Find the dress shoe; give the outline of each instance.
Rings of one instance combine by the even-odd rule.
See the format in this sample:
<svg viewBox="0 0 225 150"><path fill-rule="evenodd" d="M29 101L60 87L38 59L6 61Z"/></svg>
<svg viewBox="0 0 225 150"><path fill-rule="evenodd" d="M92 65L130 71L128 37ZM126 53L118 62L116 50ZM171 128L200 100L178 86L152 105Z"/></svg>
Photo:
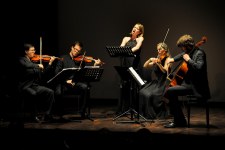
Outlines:
<svg viewBox="0 0 225 150"><path fill-rule="evenodd" d="M85 119L86 117L85 112L80 112L81 119Z"/></svg>
<svg viewBox="0 0 225 150"><path fill-rule="evenodd" d="M175 128L176 127L174 123L175 122L170 122L166 124L163 126L166 128Z"/></svg>
<svg viewBox="0 0 225 150"><path fill-rule="evenodd" d="M36 123L41 123L41 120L36 116L35 115L34 120Z"/></svg>
<svg viewBox="0 0 225 150"><path fill-rule="evenodd" d="M165 128L169 128L182 127L187 127L187 124L185 123L177 123L177 124L173 122L169 122L168 124L164 125Z"/></svg>
<svg viewBox="0 0 225 150"><path fill-rule="evenodd" d="M54 116L47 114L46 113L43 117L42 121L44 122L53 123L57 122L57 120L52 117Z"/></svg>

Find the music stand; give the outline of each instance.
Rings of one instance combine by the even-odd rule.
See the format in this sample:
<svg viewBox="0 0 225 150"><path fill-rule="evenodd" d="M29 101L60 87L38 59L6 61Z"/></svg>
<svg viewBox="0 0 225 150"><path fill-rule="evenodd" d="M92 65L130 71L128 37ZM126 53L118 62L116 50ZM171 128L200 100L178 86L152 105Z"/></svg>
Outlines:
<svg viewBox="0 0 225 150"><path fill-rule="evenodd" d="M74 67L72 68L65 68L63 69L53 77L49 80L48 79L47 84L51 85L55 85L63 83L65 81L73 76L79 72L80 68L76 68ZM71 121L76 122L81 122L81 120L74 120L74 119Z"/></svg>
<svg viewBox="0 0 225 150"><path fill-rule="evenodd" d="M48 84L55 83L59 83L64 81L75 74L77 72L81 69L79 68L75 68L75 67L73 68L65 68L63 69L53 77L49 80L47 82Z"/></svg>
<svg viewBox="0 0 225 150"><path fill-rule="evenodd" d="M132 52L131 47L123 46L125 47L119 46L106 46L106 48L108 52L111 57L116 57L120 56L127 57L135 57L136 55Z"/></svg>
<svg viewBox="0 0 225 150"><path fill-rule="evenodd" d="M92 120L93 122L93 119L91 119L90 110L90 82L95 82L99 81L103 73L104 69L99 67L100 66L86 66L82 69L78 71L80 72L72 79L76 82L76 81L81 82L87 82L88 86L87 102L88 110L87 115L88 119Z"/></svg>
<svg viewBox="0 0 225 150"><path fill-rule="evenodd" d="M139 111L136 111L133 107L134 100L134 96L132 94L134 93L133 90L136 90L135 85L136 87L135 83L139 83L137 84L141 87L144 86L145 82L144 82L133 68L134 67L128 67L114 66L115 70L116 69L122 80L129 81L130 81L130 105L129 109L121 114L120 114L113 119L113 121L114 121L121 117L125 115L130 114L130 121L126 121L122 120L123 121L117 121L120 122L128 123L132 122L137 123L141 123L140 118L140 117L145 121L149 121L146 118L139 114ZM138 116L137 117L137 120L134 120L134 115ZM136 82L133 82L135 78Z"/></svg>

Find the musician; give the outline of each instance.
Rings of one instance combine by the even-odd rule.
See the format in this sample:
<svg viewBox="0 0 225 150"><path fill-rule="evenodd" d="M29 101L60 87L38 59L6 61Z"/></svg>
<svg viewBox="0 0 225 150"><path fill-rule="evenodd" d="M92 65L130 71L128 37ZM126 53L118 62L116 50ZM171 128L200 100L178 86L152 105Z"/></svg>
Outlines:
<svg viewBox="0 0 225 150"><path fill-rule="evenodd" d="M140 75L141 71L140 72L141 68L140 57L142 44L144 40L144 26L140 23L136 23L133 27L130 33L130 36L126 36L123 38L120 46L123 47L131 47L132 52L134 53L135 57L125 57L121 58L121 63L123 67L133 67ZM119 99L117 114L118 113L125 111L129 106L129 99L128 97L130 88L129 90L130 85L124 81L122 84L122 99Z"/></svg>
<svg viewBox="0 0 225 150"><path fill-rule="evenodd" d="M152 68L154 75L152 76L156 77L152 80L146 83L143 88L139 91L139 113L148 119L156 119L157 117L161 117L160 114L166 113L165 104L165 102L162 95L163 91L164 91L166 78L170 69L170 63L168 63L168 61L170 57L169 49L167 45L168 44L161 42L163 43L158 43L157 46L158 55L156 58L154 57L149 58L144 64L143 67L146 68Z"/></svg>
<svg viewBox="0 0 225 150"><path fill-rule="evenodd" d="M169 100L169 104L171 109L171 113L172 113L174 117L173 122L168 123L163 127L167 128L182 127L186 127L187 123L183 113L182 110L181 106L178 101L178 96L193 94L198 98L202 100L206 100L210 98L211 97L208 82L207 68L206 55L204 51L195 45L195 42L191 35L189 35L185 34L178 39L177 44L177 45L183 52L174 57L169 59L169 63L177 62L178 61L182 61L187 64L187 66L188 70L187 70L182 83L180 85L176 85L169 87L166 93L166 96Z"/></svg>
<svg viewBox="0 0 225 150"><path fill-rule="evenodd" d="M24 44L24 52L23 56L19 57L17 65L17 69L18 71L16 75L17 81L18 82L17 87L17 91L18 93L20 98L23 97L27 97L34 103L35 107L40 106L40 110L44 111L44 115L42 118L38 118L37 113L39 112L35 112L35 116L34 117L35 121L39 122L42 121L49 121L53 120L53 118L51 114L53 104L55 100L54 97L54 91L51 89L41 84L41 80L44 73L51 70L52 64L55 59L55 57L51 57L51 58L47 67L45 69L43 65L44 64L39 64L32 62L32 58L34 57L35 51L35 47L31 44Z"/></svg>
<svg viewBox="0 0 225 150"><path fill-rule="evenodd" d="M81 116L81 118L85 118L87 116L85 116L87 104L86 99L87 97L88 87L87 83L81 82L74 82L74 75L70 75L72 76L70 77L64 81L63 81L54 88L56 88L55 92L57 100L56 101L58 107L59 105L58 111L60 111L59 114L62 118L63 112L63 108L61 108L63 101L62 103L62 98L61 98L63 94L67 94L72 93L81 95L81 100L79 108L80 109L79 112ZM86 64L85 59L85 55L79 59L75 59L79 57L81 54L81 53L83 46L82 42L78 41L75 41L70 47L69 53L62 56L61 59L56 65L55 73L57 74L59 72L63 69L66 68L83 68ZM93 59L94 66L103 64L101 63L103 62L99 59Z"/></svg>

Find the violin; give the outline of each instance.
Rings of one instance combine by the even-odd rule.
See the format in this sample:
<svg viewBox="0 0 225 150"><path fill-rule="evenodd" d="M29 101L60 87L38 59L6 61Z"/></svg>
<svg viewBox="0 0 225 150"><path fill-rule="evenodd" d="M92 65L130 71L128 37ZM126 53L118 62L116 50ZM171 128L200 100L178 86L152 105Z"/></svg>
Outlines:
<svg viewBox="0 0 225 150"><path fill-rule="evenodd" d="M80 62L78 61L83 61L89 63L93 61L95 61L97 60L90 56L79 55L79 56L73 58L73 60L77 61ZM100 63L101 65L104 64L105 64L105 63L101 61Z"/></svg>
<svg viewBox="0 0 225 150"><path fill-rule="evenodd" d="M55 57L56 56L42 55L43 56L36 54L33 55L35 56L31 58L31 61L35 62L39 62L41 60L44 62L49 62L51 58L51 57ZM56 57L56 59L61 59L58 57Z"/></svg>

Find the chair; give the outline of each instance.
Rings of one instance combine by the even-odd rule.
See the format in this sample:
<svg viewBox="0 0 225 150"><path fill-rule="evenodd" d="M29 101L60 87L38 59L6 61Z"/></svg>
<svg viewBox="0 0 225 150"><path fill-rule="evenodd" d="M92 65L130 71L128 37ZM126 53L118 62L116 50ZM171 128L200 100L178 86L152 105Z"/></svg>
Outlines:
<svg viewBox="0 0 225 150"><path fill-rule="evenodd" d="M62 97L63 102L62 106L65 112L70 113L77 113L79 112L80 96L79 94L64 94Z"/></svg>
<svg viewBox="0 0 225 150"><path fill-rule="evenodd" d="M203 107L204 107L204 108L206 112L206 127L209 128L209 104L208 100L202 99L197 98L195 95L186 95L187 105L187 125L189 129L190 127L190 121L191 107L195 105L199 105Z"/></svg>

